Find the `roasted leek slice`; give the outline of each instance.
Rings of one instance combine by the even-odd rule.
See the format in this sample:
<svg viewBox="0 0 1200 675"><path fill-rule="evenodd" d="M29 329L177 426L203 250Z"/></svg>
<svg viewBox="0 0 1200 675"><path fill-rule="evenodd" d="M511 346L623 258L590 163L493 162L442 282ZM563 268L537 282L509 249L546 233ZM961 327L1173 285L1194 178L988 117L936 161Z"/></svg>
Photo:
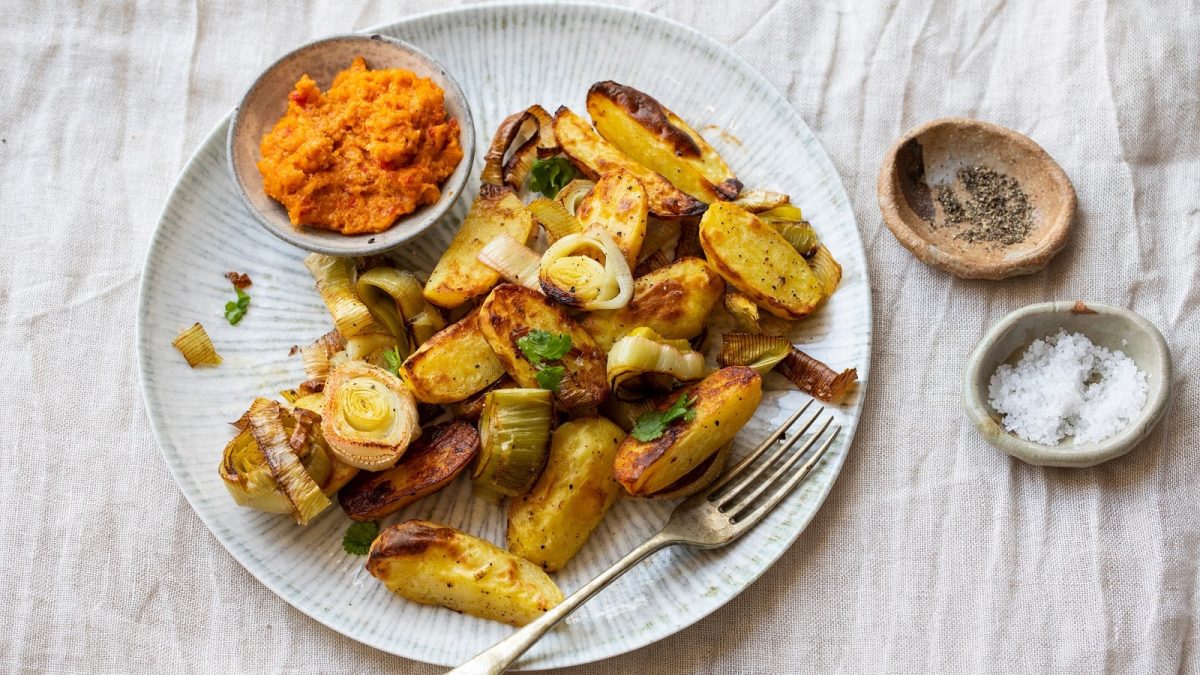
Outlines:
<svg viewBox="0 0 1200 675"><path fill-rule="evenodd" d="M354 284L355 267L351 259L336 257L312 252L303 262L316 281L316 288L333 319L339 333L346 339L362 334L381 332L368 307L360 300L355 291Z"/></svg>
<svg viewBox="0 0 1200 675"><path fill-rule="evenodd" d="M760 315L758 306L746 295L729 287L724 295L723 302L724 307L733 319L739 332L753 334L759 334L763 332L760 323Z"/></svg>
<svg viewBox="0 0 1200 675"><path fill-rule="evenodd" d="M542 389L495 389L487 394L480 422L481 451L472 475L475 494L495 502L527 492L537 479L545 463L552 419L551 391Z"/></svg>
<svg viewBox="0 0 1200 675"><path fill-rule="evenodd" d="M678 384L699 380L705 376L705 364L703 355L692 349L686 340L667 340L651 329L642 327L636 329L615 343L609 353L607 363L607 375L610 387L616 397L625 400L635 400L670 391Z"/></svg>
<svg viewBox="0 0 1200 675"><path fill-rule="evenodd" d="M812 255L820 244L816 232L807 221L779 221L766 221L798 252L803 256L808 257Z"/></svg>
<svg viewBox="0 0 1200 675"><path fill-rule="evenodd" d="M725 333L718 361L722 367L731 366L747 366L753 368L762 376L769 372L791 352L792 344L787 337L744 333Z"/></svg>
<svg viewBox="0 0 1200 675"><path fill-rule="evenodd" d="M430 308L422 295L423 287L419 280L410 273L390 267L375 267L361 274L356 283L357 294L375 318L394 336L399 358L403 360L416 348L417 342L411 334L409 321Z"/></svg>
<svg viewBox="0 0 1200 675"><path fill-rule="evenodd" d="M539 269L542 257L507 234L501 234L486 245L477 256L478 260L496 271L507 281L535 290L540 290Z"/></svg>
<svg viewBox="0 0 1200 675"><path fill-rule="evenodd" d="M546 295L559 303L585 310L618 309L626 306L633 295L633 275L624 255L611 235L604 230L594 229L584 233L565 236L550 246L542 257L539 273L541 288Z"/></svg>
<svg viewBox="0 0 1200 675"><path fill-rule="evenodd" d="M537 134L538 120L526 110L513 114L504 119L499 126L484 157L484 167L481 173L480 179L483 184L498 186L504 184L504 159L510 148L521 134L527 137Z"/></svg>
<svg viewBox="0 0 1200 675"><path fill-rule="evenodd" d="M788 355L779 363L776 370L803 391L822 401L836 403L844 397L852 383L857 380L857 373L855 368L846 369L839 373L823 363L793 346Z"/></svg>
<svg viewBox="0 0 1200 675"><path fill-rule="evenodd" d="M786 194L755 188L757 189L743 190L733 202L742 208L752 213L761 213L789 205L790 197Z"/></svg>
<svg viewBox="0 0 1200 675"><path fill-rule="evenodd" d="M393 466L420 432L416 402L410 390L399 378L384 369L357 361L348 361L333 368L326 382L322 415L322 431L334 454L347 464L375 472Z"/></svg>
<svg viewBox="0 0 1200 675"><path fill-rule="evenodd" d="M330 368L330 359L337 353L345 349L346 343L337 329L323 335L311 344L300 349L304 371L308 379L307 384L318 389L324 384Z"/></svg>
<svg viewBox="0 0 1200 675"><path fill-rule="evenodd" d="M530 202L528 208L537 222L542 225L549 242L553 243L565 236L582 232L583 228L578 219L560 202L541 197ZM564 190L569 188L580 181L572 181ZM558 195L562 197L562 190Z"/></svg>
<svg viewBox="0 0 1200 675"><path fill-rule="evenodd" d="M180 333L172 343L177 348L187 361L190 367L194 368L198 366L216 366L221 364L222 360L202 325L197 322Z"/></svg>
<svg viewBox="0 0 1200 675"><path fill-rule="evenodd" d="M576 178L565 185L555 197L555 201L564 207L567 212L574 217L577 214L578 208L583 199L587 197L595 187L596 182L592 180L581 178Z"/></svg>
<svg viewBox="0 0 1200 675"><path fill-rule="evenodd" d="M289 435L284 425L284 411L277 402L259 398L252 403L248 413L248 427L255 444L262 455L279 490L285 497L290 507L290 511L297 522L303 525L308 523L330 505L330 501L304 466L296 452L289 443Z"/></svg>
<svg viewBox="0 0 1200 675"><path fill-rule="evenodd" d="M818 243L809 259L809 264L813 273L821 283L826 297L831 296L841 281L842 269L825 246Z"/></svg>

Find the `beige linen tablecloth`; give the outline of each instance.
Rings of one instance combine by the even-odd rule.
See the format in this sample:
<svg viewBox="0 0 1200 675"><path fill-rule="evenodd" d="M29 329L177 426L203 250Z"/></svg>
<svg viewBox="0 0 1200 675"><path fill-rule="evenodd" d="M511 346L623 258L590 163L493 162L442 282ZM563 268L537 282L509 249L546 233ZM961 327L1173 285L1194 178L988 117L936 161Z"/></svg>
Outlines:
<svg viewBox="0 0 1200 675"><path fill-rule="evenodd" d="M868 252L876 318L872 376L858 437L830 499L795 546L754 585L714 615L655 646L581 669L589 673L980 672L1200 672L1198 556L1200 552L1200 393L1195 376L1200 360L1200 18L1195 0L1160 2L872 2L809 0L743 3L635 2L723 41L768 77L804 116L844 177ZM429 1L385 3L5 2L0 13L0 671L435 672L343 638L293 609L244 572L203 526L173 483L151 433L137 383L133 329L139 272L160 208L188 156L268 62L299 43L330 33L361 29L443 4ZM1175 399L1157 431L1134 454L1090 470L1045 469L1024 465L987 446L964 419L958 381L968 353L988 326L1010 310L1034 301L1077 297L1133 307L1165 332L1176 362ZM1043 273L997 283L961 281L916 262L882 226L875 199L876 174L885 149L904 129L943 115L969 115L1009 126L1033 137L1057 159L1077 186L1080 212L1069 246Z"/></svg>

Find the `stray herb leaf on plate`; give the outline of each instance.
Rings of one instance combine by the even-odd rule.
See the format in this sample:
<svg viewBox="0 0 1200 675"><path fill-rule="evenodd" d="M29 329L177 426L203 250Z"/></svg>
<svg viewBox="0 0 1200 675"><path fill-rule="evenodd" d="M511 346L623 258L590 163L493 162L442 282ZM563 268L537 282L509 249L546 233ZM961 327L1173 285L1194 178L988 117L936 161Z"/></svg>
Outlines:
<svg viewBox="0 0 1200 675"><path fill-rule="evenodd" d="M237 325L245 315L250 303L250 296L240 288L235 287L237 295L236 301L230 301L225 304L225 317L231 325Z"/></svg>
<svg viewBox="0 0 1200 675"><path fill-rule="evenodd" d="M373 522L356 522L348 527L343 539L343 547L346 552L355 555L364 555L368 553L371 545L379 531L378 523Z"/></svg>

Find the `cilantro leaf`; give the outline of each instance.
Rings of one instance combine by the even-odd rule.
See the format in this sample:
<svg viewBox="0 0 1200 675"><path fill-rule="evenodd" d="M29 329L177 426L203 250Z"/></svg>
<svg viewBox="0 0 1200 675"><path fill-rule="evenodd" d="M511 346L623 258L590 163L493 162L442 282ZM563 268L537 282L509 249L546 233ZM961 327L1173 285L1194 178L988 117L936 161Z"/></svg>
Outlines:
<svg viewBox="0 0 1200 675"><path fill-rule="evenodd" d="M250 296L241 289L235 287L237 297L236 301L230 301L225 304L225 317L231 325L237 325L245 315L250 303Z"/></svg>
<svg viewBox="0 0 1200 675"><path fill-rule="evenodd" d="M517 345L528 360L536 366L544 361L552 361L560 359L568 353L571 348L571 338L569 334L557 334L539 329L535 329L518 339Z"/></svg>
<svg viewBox="0 0 1200 675"><path fill-rule="evenodd" d="M577 172L575 168L568 159L561 157L555 157L547 159L535 159L531 169L529 186L532 191L541 193L548 198L554 198L560 190L576 176Z"/></svg>
<svg viewBox="0 0 1200 675"><path fill-rule="evenodd" d="M382 354L385 366L385 369L398 376L401 363L397 348L392 348L384 351Z"/></svg>
<svg viewBox="0 0 1200 675"><path fill-rule="evenodd" d="M631 432L636 439L643 442L655 440L663 435L667 426L676 419L690 421L695 418L695 411L693 407L695 400L685 393L675 400L670 407L663 411L650 411L642 414L637 420Z"/></svg>
<svg viewBox="0 0 1200 675"><path fill-rule="evenodd" d="M346 552L355 555L363 555L367 554L373 541L379 533L378 523L373 522L356 522L348 527L343 538L343 547Z"/></svg>
<svg viewBox="0 0 1200 675"><path fill-rule="evenodd" d="M559 391L561 381L565 374L565 367L561 366L542 366L535 374L539 387L555 392Z"/></svg>

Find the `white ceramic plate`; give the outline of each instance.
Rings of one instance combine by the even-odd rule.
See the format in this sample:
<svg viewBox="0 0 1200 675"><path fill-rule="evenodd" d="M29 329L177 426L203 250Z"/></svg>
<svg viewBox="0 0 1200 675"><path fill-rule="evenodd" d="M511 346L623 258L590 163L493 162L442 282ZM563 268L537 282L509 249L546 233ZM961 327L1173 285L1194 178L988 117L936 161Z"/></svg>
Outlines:
<svg viewBox="0 0 1200 675"><path fill-rule="evenodd" d="M835 413L844 430L812 477L751 533L727 549L704 552L675 547L649 558L583 607L530 651L519 667L536 669L591 662L650 644L703 618L754 581L799 536L827 495L844 460L857 422L868 377L871 336L870 295L862 244L848 200L831 162L797 113L767 81L726 48L684 26L641 12L585 5L508 5L476 7L415 17L374 31L409 41L441 60L460 81L474 111L477 137L487 139L503 116L537 101L552 111L561 103L581 112L589 84L609 78L647 91L696 126L715 145L747 187L765 187L790 193L844 268L843 283L827 306L797 326L794 341L835 368L857 367L863 383ZM335 508L304 529L286 518L235 506L216 474L222 448L232 435L228 422L237 418L255 396L269 396L302 380L300 360L287 354L293 344L306 344L332 327L302 263L303 253L265 232L244 209L228 174L225 153L226 120L209 135L185 168L165 206L145 262L138 312L138 356L145 400L164 458L187 499L215 536L248 571L296 608L349 637L403 657L445 665L458 663L511 632L507 626L405 601L391 594L363 570L363 559L343 553L340 540L349 520ZM620 500L578 556L555 578L567 594L656 531L674 506L670 503ZM463 479L386 521L418 517L442 521L502 545L505 519L501 509L470 497L469 482ZM809 398L771 374L762 407L739 438L739 453ZM220 368L191 370L170 344L178 330L202 321L226 361ZM468 204L465 198L442 225L397 253L401 262L427 272L449 241ZM223 320L223 304L234 295L223 275L232 269L252 276L250 311L236 328ZM468 194L475 192L481 160L477 155Z"/></svg>

